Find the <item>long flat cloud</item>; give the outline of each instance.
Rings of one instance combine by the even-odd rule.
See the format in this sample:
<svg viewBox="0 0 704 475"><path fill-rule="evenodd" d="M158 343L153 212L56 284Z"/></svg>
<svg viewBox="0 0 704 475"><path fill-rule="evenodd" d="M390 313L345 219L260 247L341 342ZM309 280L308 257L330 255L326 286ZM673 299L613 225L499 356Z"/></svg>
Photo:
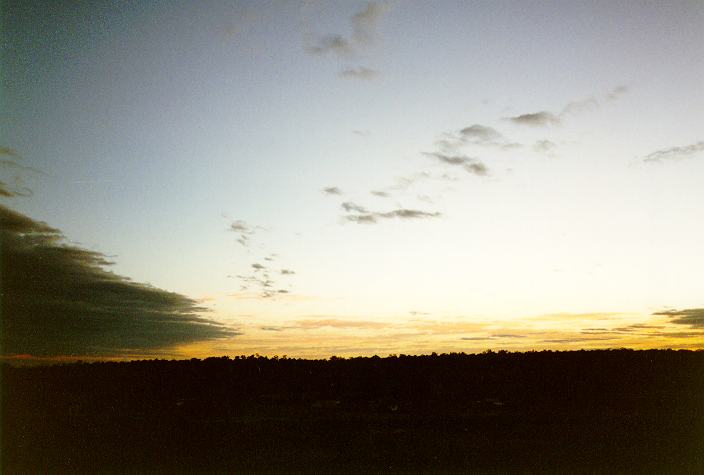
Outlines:
<svg viewBox="0 0 704 475"><path fill-rule="evenodd" d="M31 354L36 356L83 355L103 356L162 349L186 343L235 336L237 331L202 316L205 311L196 301L185 296L135 282L106 270L111 263L103 254L67 244L59 230L4 207L0 206L1 272L2 354Z"/></svg>
<svg viewBox="0 0 704 475"><path fill-rule="evenodd" d="M442 214L438 212L431 212L413 209L400 208L384 212L370 211L364 207L350 202L345 202L340 205L348 214L342 217L347 221L354 222L361 224L376 224L381 220L398 218L406 220L411 219L423 219L439 217Z"/></svg>
<svg viewBox="0 0 704 475"><path fill-rule="evenodd" d="M691 308L693 309L663 311L654 313L654 315L667 316L671 318L671 323L687 325L696 328L704 328L704 308Z"/></svg>
<svg viewBox="0 0 704 475"><path fill-rule="evenodd" d="M643 162L659 162L663 160L682 159L704 151L704 141L700 141L698 142L684 146L677 146L655 151L643 157Z"/></svg>

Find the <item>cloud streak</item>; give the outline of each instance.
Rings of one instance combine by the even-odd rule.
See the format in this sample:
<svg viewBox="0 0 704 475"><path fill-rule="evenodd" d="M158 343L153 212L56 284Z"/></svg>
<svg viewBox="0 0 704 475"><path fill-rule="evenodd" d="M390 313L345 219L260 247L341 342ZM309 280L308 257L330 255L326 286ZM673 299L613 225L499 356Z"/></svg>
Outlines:
<svg viewBox="0 0 704 475"><path fill-rule="evenodd" d="M573 101L565 105L560 112L556 114L546 110L509 117L505 117L504 119L514 124L523 126L536 127L543 127L559 125L570 115L574 115L593 110L599 107L599 101L592 96L582 100ZM620 85L605 93L604 100L608 102L613 102L618 100L628 92L628 87L624 85Z"/></svg>
<svg viewBox="0 0 704 475"><path fill-rule="evenodd" d="M663 316L671 317L671 323L686 325L695 328L704 328L704 308L691 308L693 309L663 311L654 313L654 315Z"/></svg>
<svg viewBox="0 0 704 475"><path fill-rule="evenodd" d="M235 336L237 331L202 316L206 309L188 297L129 280L104 269L112 264L103 254L67 244L59 230L4 207L0 206L0 236L2 243L2 337L3 354L30 354L38 356L71 355L113 355L126 352L156 350L199 341Z"/></svg>
<svg viewBox="0 0 704 475"><path fill-rule="evenodd" d="M342 57L348 57L358 52L366 47L375 40L379 21L382 16L388 9L387 5L374 2L368 2L364 8L352 16L350 20L352 28L352 34L347 37L340 34L332 34L324 35L318 38L315 43L306 47L306 51L314 55L324 55L329 53Z"/></svg>
<svg viewBox="0 0 704 475"><path fill-rule="evenodd" d="M704 141L701 141L685 146L677 146L658 150L649 154L642 158L644 162L649 163L660 162L664 160L683 159L702 152L704 151Z"/></svg>
<svg viewBox="0 0 704 475"><path fill-rule="evenodd" d="M361 66L356 68L349 68L344 70L339 73L340 77L345 79L360 80L365 80L367 81L375 79L378 75L378 71L365 67Z"/></svg>
<svg viewBox="0 0 704 475"><path fill-rule="evenodd" d="M359 205L348 202L340 204L343 210L350 213L342 217L347 221L362 224L377 224L380 220L397 219L407 220L435 218L442 215L438 212L431 212L414 209L400 208L384 212L370 211Z"/></svg>
<svg viewBox="0 0 704 475"><path fill-rule="evenodd" d="M488 169L486 165L478 159L462 155L448 155L436 152L431 153L424 153L424 155L435 159L441 163L453 166L459 166L469 173L479 176L488 176Z"/></svg>
<svg viewBox="0 0 704 475"><path fill-rule="evenodd" d="M560 123L560 118L551 112L545 111L539 111L541 112L529 113L507 118L507 120L515 124L536 127L540 127L550 125L555 125Z"/></svg>

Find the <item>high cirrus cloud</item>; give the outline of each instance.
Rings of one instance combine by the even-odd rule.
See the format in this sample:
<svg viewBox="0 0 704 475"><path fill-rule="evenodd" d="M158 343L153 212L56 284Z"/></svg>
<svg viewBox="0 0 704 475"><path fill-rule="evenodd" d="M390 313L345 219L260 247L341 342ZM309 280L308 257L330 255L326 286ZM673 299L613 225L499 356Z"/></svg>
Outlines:
<svg viewBox="0 0 704 475"><path fill-rule="evenodd" d="M103 254L68 244L59 230L4 207L0 206L1 273L2 347L3 355L28 354L39 356L76 355L104 356L134 352L149 352L192 342L230 337L238 333L234 330L204 317L205 309L189 297L130 280L106 270L111 263Z"/></svg>

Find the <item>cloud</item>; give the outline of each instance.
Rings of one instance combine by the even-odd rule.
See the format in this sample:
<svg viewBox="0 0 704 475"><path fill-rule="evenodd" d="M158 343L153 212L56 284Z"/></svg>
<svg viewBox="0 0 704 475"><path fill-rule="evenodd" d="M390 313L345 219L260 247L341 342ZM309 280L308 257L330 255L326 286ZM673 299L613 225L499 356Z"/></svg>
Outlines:
<svg viewBox="0 0 704 475"><path fill-rule="evenodd" d="M463 167L468 172L480 176L484 176L488 175L488 169L485 164L477 159L465 156L466 155L450 155L434 152L432 153L424 153L424 155L437 159L439 162L450 165Z"/></svg>
<svg viewBox="0 0 704 475"><path fill-rule="evenodd" d="M404 219L422 219L433 218L441 216L441 213L437 212L429 212L420 210L400 208L385 212L376 212L358 211L359 214L352 214L344 216L343 218L348 221L360 224L376 224L381 219L391 219L395 218Z"/></svg>
<svg viewBox="0 0 704 475"><path fill-rule="evenodd" d="M660 162L661 160L682 159L704 151L704 141L700 141L686 146L679 146L658 150L649 154L641 159L645 162Z"/></svg>
<svg viewBox="0 0 704 475"><path fill-rule="evenodd" d="M390 196L388 192L376 190L371 190L370 193L375 196L383 198L386 198Z"/></svg>
<svg viewBox="0 0 704 475"><path fill-rule="evenodd" d="M560 112L556 114L546 110L535 112L522 114L510 117L505 117L504 119L514 124L532 127L544 127L554 125L559 125L569 116L583 113L595 109L599 107L599 101L593 97L570 102L564 106ZM605 97L609 101L615 101L628 91L627 86L618 86L608 92Z"/></svg>
<svg viewBox="0 0 704 475"><path fill-rule="evenodd" d="M103 254L67 244L59 230L4 207L0 206L0 228L2 277L1 288L2 331L0 336L3 354L30 354L40 356L65 355L112 355L123 352L156 350L192 342L229 337L238 334L234 330L202 316L206 310L191 298L130 280L106 270L111 263Z"/></svg>
<svg viewBox="0 0 704 475"><path fill-rule="evenodd" d="M239 279L240 285L240 291L244 292L249 291L251 287L256 287L257 293L249 295L265 299L276 297L289 293L289 290L278 288L279 286L272 276L272 272L270 268L260 263L256 263L250 264L251 272L247 274L242 274L228 277ZM295 271L288 269L281 269L278 273L285 276L295 275ZM266 260L271 261L271 259ZM242 295L237 296L242 297Z"/></svg>
<svg viewBox="0 0 704 475"><path fill-rule="evenodd" d="M503 140L505 138L497 131L490 127L479 124L474 124L460 130L460 135L462 139L475 143L479 143L494 142Z"/></svg>
<svg viewBox="0 0 704 475"><path fill-rule="evenodd" d="M46 176L46 173L32 167L19 164L15 160L22 158L17 151L8 147L0 147L0 156L11 157L7 159L0 159L0 171L3 175L8 172L11 175L10 182L0 180L0 197L12 198L17 197L28 197L33 195L32 191L24 185L25 179L29 175L42 175Z"/></svg>
<svg viewBox="0 0 704 475"><path fill-rule="evenodd" d="M238 234L237 242L246 247L249 245L249 240L251 236L255 234L255 229L243 220L237 220L230 224L229 230Z"/></svg>
<svg viewBox="0 0 704 475"><path fill-rule="evenodd" d="M341 195L343 191L339 188L335 186L330 186L332 187L326 187L322 189L323 193L330 195Z"/></svg>
<svg viewBox="0 0 704 475"><path fill-rule="evenodd" d="M306 47L306 51L315 55L323 55L329 53L342 57L348 57L358 52L366 47L373 42L376 36L379 21L382 16L388 9L387 5L374 2L368 2L364 8L352 16L350 20L352 29L352 33L350 37L346 37L340 34L330 34L319 37L315 43Z"/></svg>
<svg viewBox="0 0 704 475"><path fill-rule="evenodd" d="M606 93L605 97L607 101L615 101L619 99L629 91L629 87L625 85L620 85L609 91Z"/></svg>
<svg viewBox="0 0 704 475"><path fill-rule="evenodd" d="M373 321L355 320L347 320L330 318L328 319L309 319L294 321L292 326L296 328L307 329L317 329L326 327L335 328L355 328L359 329L372 328L381 328L390 327L389 323Z"/></svg>
<svg viewBox="0 0 704 475"><path fill-rule="evenodd" d="M356 43L362 45L366 44L373 40L375 36L378 22L382 16L388 9L388 5L375 2L368 2L365 8L352 16L353 33L353 37Z"/></svg>
<svg viewBox="0 0 704 475"><path fill-rule="evenodd" d="M12 157L16 158L20 158L20 156L17 151L13 149L8 147L3 146L1 147L0 148L0 155L3 155Z"/></svg>
<svg viewBox="0 0 704 475"><path fill-rule="evenodd" d="M540 112L524 114L506 118L514 124L531 126L536 127L559 124L561 119L554 114L547 111L540 111Z"/></svg>
<svg viewBox="0 0 704 475"><path fill-rule="evenodd" d="M368 213L367 209L361 206L351 202L342 202L341 205L342 209L347 212Z"/></svg>
<svg viewBox="0 0 704 475"><path fill-rule="evenodd" d="M593 110L599 108L599 103L594 97L590 97L582 100L573 101L567 104L562 110L559 115L561 120L570 115L574 115L579 114Z"/></svg>
<svg viewBox="0 0 704 475"><path fill-rule="evenodd" d="M676 310L671 310L653 313L655 314L652 315L667 316L671 318L670 322L677 324L688 325L691 327L699 327L704 328L704 308L692 308L694 309Z"/></svg>
<svg viewBox="0 0 704 475"><path fill-rule="evenodd" d="M614 338L604 337L579 337L575 338L571 338L549 339L545 339L541 342L548 343L579 343L587 341L605 341L614 340Z"/></svg>
<svg viewBox="0 0 704 475"><path fill-rule="evenodd" d="M444 133L442 138L435 143L443 150L448 151L455 151L463 145L468 144L483 146L496 147L502 149L509 149L521 147L521 144L509 141L505 136L492 127L480 124L474 124L455 132Z"/></svg>
<svg viewBox="0 0 704 475"><path fill-rule="evenodd" d="M5 182L0 181L0 196L9 197L7 198L16 197L27 197L33 194L29 188L20 186L10 187Z"/></svg>
<svg viewBox="0 0 704 475"><path fill-rule="evenodd" d="M535 142L533 146L533 150L539 153L551 154L558 145L549 140L540 140Z"/></svg>
<svg viewBox="0 0 704 475"><path fill-rule="evenodd" d="M349 68L344 70L339 73L339 76L346 79L369 80L375 79L378 75L378 71L366 67L360 66L356 68Z"/></svg>
<svg viewBox="0 0 704 475"><path fill-rule="evenodd" d="M351 55L354 49L350 41L340 35L326 35L319 38L316 44L307 47L306 49L310 54L321 55L331 52L340 56L347 56Z"/></svg>

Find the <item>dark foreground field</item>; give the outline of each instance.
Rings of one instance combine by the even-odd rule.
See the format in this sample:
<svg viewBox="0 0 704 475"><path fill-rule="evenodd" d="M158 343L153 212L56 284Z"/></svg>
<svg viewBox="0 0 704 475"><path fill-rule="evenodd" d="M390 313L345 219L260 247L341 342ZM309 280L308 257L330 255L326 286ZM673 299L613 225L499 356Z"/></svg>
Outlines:
<svg viewBox="0 0 704 475"><path fill-rule="evenodd" d="M2 369L2 473L151 471L178 472L304 470L321 471L533 471L704 472L704 351L603 351L460 354L319 361L255 358L84 364Z"/></svg>

